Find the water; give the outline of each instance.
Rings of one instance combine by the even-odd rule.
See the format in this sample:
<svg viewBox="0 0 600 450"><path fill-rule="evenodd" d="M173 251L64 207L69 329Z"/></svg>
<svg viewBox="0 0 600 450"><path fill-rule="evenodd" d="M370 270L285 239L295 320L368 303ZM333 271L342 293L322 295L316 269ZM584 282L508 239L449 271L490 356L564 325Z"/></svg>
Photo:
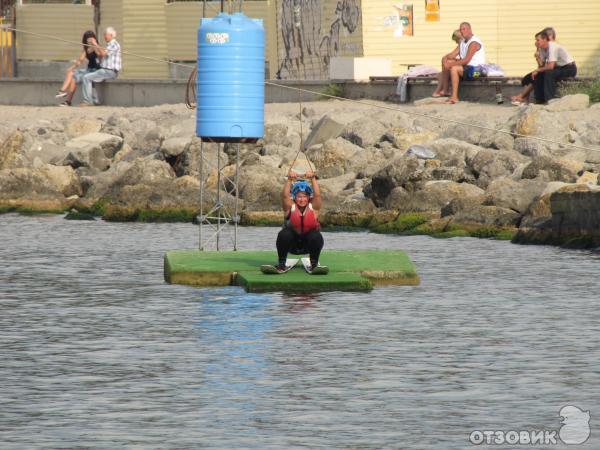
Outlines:
<svg viewBox="0 0 600 450"><path fill-rule="evenodd" d="M186 224L121 224L65 221L59 216L0 215L2 254L0 261L0 440L2 448L391 448L446 449L474 448L467 439L473 430L555 430L560 427L558 412L567 403L591 412L592 436L582 448L600 448L599 432L593 428L600 413L599 288L600 254L464 238L442 240L357 233L325 234L327 248L400 248L408 250L422 278L420 287L381 287L369 293L326 293L318 295L248 294L238 288L200 289L163 283L162 258L166 250L196 247L197 228ZM271 248L277 228L245 228L241 230L241 248Z"/></svg>

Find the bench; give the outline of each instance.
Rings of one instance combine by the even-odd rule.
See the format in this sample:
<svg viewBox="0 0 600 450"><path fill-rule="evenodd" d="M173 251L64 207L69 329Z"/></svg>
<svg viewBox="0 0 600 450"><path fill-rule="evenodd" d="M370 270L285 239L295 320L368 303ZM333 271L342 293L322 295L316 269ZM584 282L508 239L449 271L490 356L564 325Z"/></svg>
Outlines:
<svg viewBox="0 0 600 450"><path fill-rule="evenodd" d="M488 103L497 101L497 95L499 94L505 99L520 92L521 88L521 81L522 77L481 77L475 80L461 81L460 86L460 95L461 99L468 101L484 102ZM420 76L407 78L407 101L412 101L430 96L437 84L437 76ZM399 76L370 76L370 82L380 84L380 83L397 85ZM562 80L561 83L568 84L592 81L596 79L592 77L575 77Z"/></svg>

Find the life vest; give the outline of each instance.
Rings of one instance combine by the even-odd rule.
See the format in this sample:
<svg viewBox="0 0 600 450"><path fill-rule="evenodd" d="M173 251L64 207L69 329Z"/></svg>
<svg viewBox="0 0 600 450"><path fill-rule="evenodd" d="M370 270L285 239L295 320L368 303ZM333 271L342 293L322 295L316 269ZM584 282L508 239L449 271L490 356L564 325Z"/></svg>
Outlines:
<svg viewBox="0 0 600 450"><path fill-rule="evenodd" d="M287 222L288 226L293 228L298 234L303 235L313 230L320 230L320 225L318 221L314 210L311 203L308 204L303 213L297 208L296 204L293 204L290 211Z"/></svg>

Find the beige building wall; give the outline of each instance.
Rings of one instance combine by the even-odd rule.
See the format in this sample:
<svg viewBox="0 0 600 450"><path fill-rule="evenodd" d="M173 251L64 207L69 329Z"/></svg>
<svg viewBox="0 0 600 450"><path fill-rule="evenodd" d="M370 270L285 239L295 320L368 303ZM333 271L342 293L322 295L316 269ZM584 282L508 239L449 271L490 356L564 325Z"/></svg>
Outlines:
<svg viewBox="0 0 600 450"><path fill-rule="evenodd" d="M545 0L440 0L440 22L425 22L425 1L401 2L413 5L414 36L402 36L398 31L395 5L402 3L394 0L369 0L363 2L363 28L364 56L388 57L392 59L394 74L402 74L410 64L426 64L439 67L441 57L456 47L449 37L462 21L470 22L475 34L484 41L488 62L498 63L509 76L520 76L535 68L533 35L546 26L554 26L558 34L558 39L571 53L578 63L581 75L590 75L597 70L600 58L600 1L552 2Z"/></svg>
<svg viewBox="0 0 600 450"><path fill-rule="evenodd" d="M138 57L137 55L163 60L167 60L167 23L165 13L165 0L122 0L123 20L120 45L125 52L123 56L123 70L119 77L138 79L169 79L169 68L167 63Z"/></svg>
<svg viewBox="0 0 600 450"><path fill-rule="evenodd" d="M100 22L98 30L99 36L98 36L102 44L105 44L103 38L103 30L110 26L114 28L117 32L117 39L120 43L122 39L123 25L123 0L101 0L100 5Z"/></svg>
<svg viewBox="0 0 600 450"><path fill-rule="evenodd" d="M167 28L168 59L172 61L183 61L192 62L197 60L197 34L203 10L203 3L195 1L169 3L165 5ZM276 48L274 44L274 39L268 39L275 29L274 22L274 15L270 12L271 1L243 1L243 13L251 18L262 19L265 30L265 57L268 62L276 60ZM206 2L206 17L213 17L220 12L220 2Z"/></svg>
<svg viewBox="0 0 600 450"><path fill-rule="evenodd" d="M329 61L332 56L362 56L363 48L361 0L307 0L300 2L300 7L295 9L294 0L276 0L277 20L277 67L274 77L284 79L327 79L329 75Z"/></svg>
<svg viewBox="0 0 600 450"><path fill-rule="evenodd" d="M329 59L334 56L388 57L393 61L393 74L402 74L410 64L426 64L438 67L441 56L454 48L450 35L462 20L470 21L474 31L484 42L489 62L499 63L510 76L519 76L533 69L533 34L545 26L555 26L559 42L565 45L577 61L580 75L596 75L600 65L600 0L571 2L540 0L441 0L440 22L425 22L425 0L419 0L403 3L413 5L414 36L400 36L395 5L402 4L399 0L301 0L299 9L294 11L294 0L270 0L266 1L244 1L244 12L252 18L263 18L266 31L266 53L271 77L279 76L284 79L328 79ZM202 2L181 2L167 3L163 0L101 0L99 35L106 26L114 26L124 52L174 61L194 61L196 57L196 33L202 13ZM76 42L80 41L83 31L93 28L93 7L88 5L58 4L46 3L17 6L17 28ZM20 33L17 37L17 58L22 60L65 61L74 59L80 51L78 45ZM122 78L169 78L169 67L165 62L149 61L124 53ZM220 1L207 2L207 15L215 15L220 9Z"/></svg>
<svg viewBox="0 0 600 450"><path fill-rule="evenodd" d="M87 5L57 4L29 4L17 6L16 12L17 22L16 28L29 32L53 36L60 39L77 42L81 42L82 35L87 30L94 30L93 15L93 6ZM83 47L74 44L32 35L25 33L17 33L17 59L46 61L63 60L73 60L77 58ZM64 25L68 20L68 26Z"/></svg>
<svg viewBox="0 0 600 450"><path fill-rule="evenodd" d="M553 26L557 32L557 41L565 46L575 59L578 66L578 74L582 76L593 76L600 75L600 0L582 1L559 1L549 2L545 0L498 0L499 34L501 38L501 44L498 54L498 63L511 74L521 75L535 68L535 62L533 58L534 49L534 34L547 26Z"/></svg>

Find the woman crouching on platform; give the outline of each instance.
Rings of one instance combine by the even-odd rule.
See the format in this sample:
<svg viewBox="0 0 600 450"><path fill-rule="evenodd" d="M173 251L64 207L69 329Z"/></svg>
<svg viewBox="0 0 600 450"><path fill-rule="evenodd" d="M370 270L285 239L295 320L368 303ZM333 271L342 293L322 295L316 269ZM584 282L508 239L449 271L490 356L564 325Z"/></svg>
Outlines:
<svg viewBox="0 0 600 450"><path fill-rule="evenodd" d="M284 226L278 235L276 243L278 255L277 271L282 273L287 271L286 262L288 253L299 255L308 253L310 257L310 271L315 274L328 272L327 268L319 265L319 257L324 244L323 236L320 231L320 225L318 219L322 204L320 189L315 174L309 170L303 177L310 181L297 181L298 175L291 169L282 191L282 205L285 222Z"/></svg>

